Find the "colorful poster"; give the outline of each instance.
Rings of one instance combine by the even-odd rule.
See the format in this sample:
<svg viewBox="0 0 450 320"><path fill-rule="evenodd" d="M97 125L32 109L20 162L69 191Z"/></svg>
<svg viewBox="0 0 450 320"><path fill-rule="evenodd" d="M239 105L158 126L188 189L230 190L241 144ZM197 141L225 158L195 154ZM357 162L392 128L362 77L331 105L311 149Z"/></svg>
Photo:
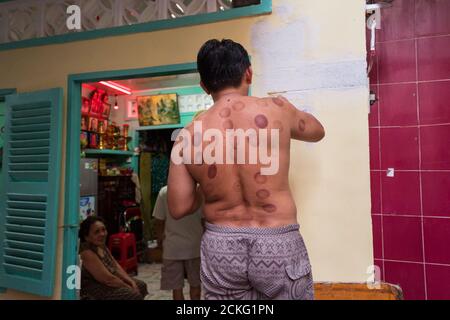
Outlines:
<svg viewBox="0 0 450 320"><path fill-rule="evenodd" d="M161 125L166 124L176 124L180 123L180 117L178 103L176 94L165 94L163 95L159 95L145 96L137 97L138 110L138 114L139 122L140 126Z"/></svg>
<svg viewBox="0 0 450 320"><path fill-rule="evenodd" d="M96 214L95 209L95 197L93 196L86 196L84 197L80 197L80 221L84 220L88 217Z"/></svg>

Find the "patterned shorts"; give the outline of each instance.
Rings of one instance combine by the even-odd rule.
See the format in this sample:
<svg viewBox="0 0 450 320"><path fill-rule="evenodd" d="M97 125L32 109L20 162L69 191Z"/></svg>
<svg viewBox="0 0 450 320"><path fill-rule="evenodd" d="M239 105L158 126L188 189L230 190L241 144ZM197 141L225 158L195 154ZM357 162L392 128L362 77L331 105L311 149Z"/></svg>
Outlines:
<svg viewBox="0 0 450 320"><path fill-rule="evenodd" d="M275 228L225 227L206 223L206 230L202 238L201 251L201 280L206 300L226 299L261 300L269 299L292 300L313 300L314 296L313 282L310 262L304 242L299 232L299 225L291 225Z"/></svg>

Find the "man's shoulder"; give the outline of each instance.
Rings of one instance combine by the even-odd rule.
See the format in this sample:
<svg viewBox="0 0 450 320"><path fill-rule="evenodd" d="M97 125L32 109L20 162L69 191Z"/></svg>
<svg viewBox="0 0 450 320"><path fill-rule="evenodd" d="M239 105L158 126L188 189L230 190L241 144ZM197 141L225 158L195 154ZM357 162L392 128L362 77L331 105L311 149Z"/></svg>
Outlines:
<svg viewBox="0 0 450 320"><path fill-rule="evenodd" d="M268 105L276 106L281 108L287 106L292 106L292 104L285 96L281 95L269 95L271 96L259 97L255 96L251 96L247 97L248 101L256 102L258 105L263 106L270 106Z"/></svg>

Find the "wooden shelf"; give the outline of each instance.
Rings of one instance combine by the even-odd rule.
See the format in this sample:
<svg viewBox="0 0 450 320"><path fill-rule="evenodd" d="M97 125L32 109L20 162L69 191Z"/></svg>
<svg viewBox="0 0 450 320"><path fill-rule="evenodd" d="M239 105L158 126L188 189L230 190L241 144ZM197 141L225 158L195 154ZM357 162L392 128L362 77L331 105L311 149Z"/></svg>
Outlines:
<svg viewBox="0 0 450 320"><path fill-rule="evenodd" d="M113 150L103 149L104 150L96 149L86 149L85 152L86 156L90 155L91 156L123 156L130 157L134 155L134 152L130 151Z"/></svg>

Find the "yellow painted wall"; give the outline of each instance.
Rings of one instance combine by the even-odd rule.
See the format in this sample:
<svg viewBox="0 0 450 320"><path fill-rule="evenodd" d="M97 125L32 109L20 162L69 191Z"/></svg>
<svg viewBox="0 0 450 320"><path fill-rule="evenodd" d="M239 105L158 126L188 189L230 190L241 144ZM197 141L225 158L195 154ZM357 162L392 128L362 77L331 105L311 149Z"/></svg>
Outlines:
<svg viewBox="0 0 450 320"><path fill-rule="evenodd" d="M209 38L230 38L244 45L251 55L255 76L253 90L254 95L266 95L273 92L281 92L297 103L300 108L305 107L323 122L327 133L326 139L318 145L294 143L290 178L299 212L301 230L309 249L315 281L366 281L366 269L372 262L372 239L370 211L369 169L367 112L368 108L368 84L364 76L365 61L364 0L346 0L343 7L341 1L317 0L273 0L273 13L269 15L169 30L7 51L0 51L0 88L16 87L19 93L55 87L63 87L67 99L67 75L76 73L137 68L191 62L195 61L198 48ZM54 298L59 299L61 290L62 228L59 228L57 261L58 265ZM0 299L29 299L37 298L10 290L5 294L1 294ZM60 201L59 226L63 225L64 190L61 190Z"/></svg>

